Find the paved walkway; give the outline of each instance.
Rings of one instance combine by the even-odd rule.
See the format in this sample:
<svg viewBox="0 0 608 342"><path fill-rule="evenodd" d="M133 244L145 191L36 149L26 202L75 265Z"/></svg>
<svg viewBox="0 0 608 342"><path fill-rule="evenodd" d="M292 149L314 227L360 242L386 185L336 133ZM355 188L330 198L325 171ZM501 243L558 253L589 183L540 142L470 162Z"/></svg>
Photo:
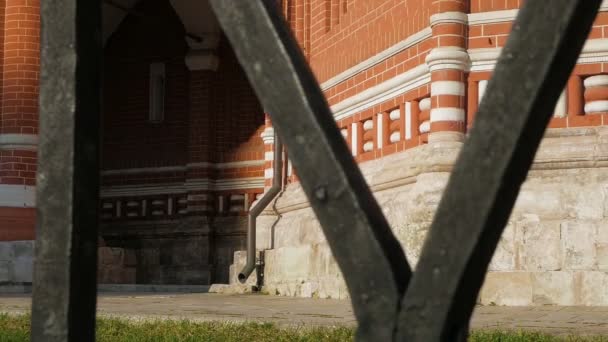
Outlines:
<svg viewBox="0 0 608 342"><path fill-rule="evenodd" d="M354 325L355 321L349 301L292 298L260 295L227 295L203 293L193 294L125 294L103 294L99 295L98 310L101 315L119 316L135 319L153 319L157 318L186 319L202 321L214 320L237 321L260 321L273 322L284 325L298 324L317 325ZM485 328L500 329L522 329L548 332L558 334L573 334L608 335L608 307L505 307L492 306L476 308L472 324L473 329ZM0 295L0 312L20 313L29 311L31 302L30 295Z"/></svg>

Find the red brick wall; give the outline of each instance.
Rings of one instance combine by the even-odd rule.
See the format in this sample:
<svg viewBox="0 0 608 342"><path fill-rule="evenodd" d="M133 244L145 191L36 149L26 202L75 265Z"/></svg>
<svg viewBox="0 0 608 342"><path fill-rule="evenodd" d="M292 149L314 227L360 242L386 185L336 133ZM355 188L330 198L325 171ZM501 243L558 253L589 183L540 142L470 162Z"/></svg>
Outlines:
<svg viewBox="0 0 608 342"><path fill-rule="evenodd" d="M303 9L296 14L297 28L295 33L299 34L302 26L308 34L300 34L305 40L304 46L309 45L310 63L320 83L368 58L394 45L428 26L431 12L431 0L411 0L407 1L387 0L295 0L295 8L301 5Z"/></svg>

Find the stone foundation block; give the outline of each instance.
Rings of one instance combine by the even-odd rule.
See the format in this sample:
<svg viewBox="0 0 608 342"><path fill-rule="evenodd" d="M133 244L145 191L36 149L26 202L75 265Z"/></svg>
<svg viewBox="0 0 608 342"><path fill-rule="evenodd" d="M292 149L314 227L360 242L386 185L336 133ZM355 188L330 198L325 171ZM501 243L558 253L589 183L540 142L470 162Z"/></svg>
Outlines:
<svg viewBox="0 0 608 342"><path fill-rule="evenodd" d="M489 272L486 276L480 295L480 302L484 305L495 305L524 306L531 305L533 301L532 280L531 272Z"/></svg>

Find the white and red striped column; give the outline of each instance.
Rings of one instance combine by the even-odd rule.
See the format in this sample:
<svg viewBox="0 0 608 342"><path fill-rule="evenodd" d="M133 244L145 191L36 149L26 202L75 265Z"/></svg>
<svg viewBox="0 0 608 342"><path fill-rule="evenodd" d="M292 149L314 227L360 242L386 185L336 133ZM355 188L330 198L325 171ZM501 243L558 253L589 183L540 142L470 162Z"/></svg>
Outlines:
<svg viewBox="0 0 608 342"><path fill-rule="evenodd" d="M273 179L274 165L274 131L268 114L266 114L265 124L266 126L265 130L262 132L261 137L263 141L264 145L264 185L265 189L266 189L272 186Z"/></svg>
<svg viewBox="0 0 608 342"><path fill-rule="evenodd" d="M428 54L426 61L431 73L431 102L429 143L444 141L463 141L465 129L465 73L469 66L469 57L466 51L466 34L467 24L466 1L458 0L433 2L433 14L431 18L431 25L436 47Z"/></svg>
<svg viewBox="0 0 608 342"><path fill-rule="evenodd" d="M40 64L40 0L7 0L2 3L3 22L4 44L2 52L3 62L0 71L1 88L0 109L0 241L25 240L34 240L35 204L36 153L38 140L38 103Z"/></svg>

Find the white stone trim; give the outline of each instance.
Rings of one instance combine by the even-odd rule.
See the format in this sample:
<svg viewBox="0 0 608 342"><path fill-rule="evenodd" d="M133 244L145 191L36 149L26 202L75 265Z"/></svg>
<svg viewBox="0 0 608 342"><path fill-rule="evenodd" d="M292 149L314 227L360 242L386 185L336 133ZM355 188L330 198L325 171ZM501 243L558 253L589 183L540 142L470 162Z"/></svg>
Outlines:
<svg viewBox="0 0 608 342"><path fill-rule="evenodd" d="M274 131L273 127L269 127L271 126L267 127L266 127L262 133L260 135L265 145L273 144L275 135L274 136Z"/></svg>
<svg viewBox="0 0 608 342"><path fill-rule="evenodd" d="M440 47L431 50L431 51L427 56L425 60L431 72L448 69L462 70L465 71L470 68L470 62L469 55L465 49L458 47Z"/></svg>
<svg viewBox="0 0 608 342"><path fill-rule="evenodd" d="M468 20L468 14L461 12L444 12L440 13L431 15L430 20L431 27L442 24L467 24Z"/></svg>
<svg viewBox="0 0 608 342"><path fill-rule="evenodd" d="M419 107L420 111L430 110L432 106L430 97L426 97L419 101Z"/></svg>
<svg viewBox="0 0 608 342"><path fill-rule="evenodd" d="M101 172L102 176L104 176L138 174L158 173L177 172L184 172L188 169L202 168L223 169L239 168L253 166L259 166L264 165L264 160L247 160L249 161L244 161L220 163L198 162L200 163L190 163L185 166L176 166L158 167L140 168L122 169L106 170Z"/></svg>
<svg viewBox="0 0 608 342"><path fill-rule="evenodd" d="M333 77L321 84L321 89L324 91L341 83L361 72L366 70L380 63L404 50L416 45L423 41L432 37L432 29L428 27L408 37L404 40L379 53Z"/></svg>
<svg viewBox="0 0 608 342"><path fill-rule="evenodd" d="M451 121L464 121L465 117L465 113L464 109L458 108L447 108L439 108L431 109L430 116L430 122Z"/></svg>
<svg viewBox="0 0 608 342"><path fill-rule="evenodd" d="M23 150L36 151L38 143L38 136L31 134L0 134L0 150Z"/></svg>
<svg viewBox="0 0 608 342"><path fill-rule="evenodd" d="M448 95L465 96L465 86L463 82L457 81L436 81L431 83L431 96L444 95Z"/></svg>
<svg viewBox="0 0 608 342"><path fill-rule="evenodd" d="M16 185L0 184L0 207L12 207L31 208L35 207L35 200L36 186Z"/></svg>
<svg viewBox="0 0 608 342"><path fill-rule="evenodd" d="M188 169L198 168L202 168L225 169L238 168L254 166L259 166L264 165L264 160L248 160L244 161L231 162L219 163L211 163L207 162L191 163L187 164Z"/></svg>
<svg viewBox="0 0 608 342"><path fill-rule="evenodd" d="M472 49L468 50L471 62L470 72L490 71L494 70L496 64L502 50L502 48L482 48L480 49ZM591 39L586 42L576 64L581 64L604 63L608 62L608 39Z"/></svg>
<svg viewBox="0 0 608 342"><path fill-rule="evenodd" d="M183 172L187 170L187 166L169 166L165 167L160 167L138 168L122 169L106 170L101 172L102 176L122 175L137 174L157 173L174 172Z"/></svg>
<svg viewBox="0 0 608 342"><path fill-rule="evenodd" d="M513 21L516 17L518 13L518 9L513 9L511 10L505 10L485 12L474 13L468 14L468 24L472 26L475 25L490 24Z"/></svg>
<svg viewBox="0 0 608 342"><path fill-rule="evenodd" d="M426 84L430 83L430 74L427 66L423 64L382 83L368 89L356 95L342 101L336 104L331 107L335 120L341 120L369 108L415 89Z"/></svg>
<svg viewBox="0 0 608 342"><path fill-rule="evenodd" d="M128 185L126 186L115 186L103 187L101 190L101 197L106 198L128 196L163 195L164 194L185 194L192 191L207 191L230 190L255 189L264 187L264 177L250 177L246 178L221 180L211 180L207 178L189 180L184 183Z"/></svg>
<svg viewBox="0 0 608 342"><path fill-rule="evenodd" d="M497 23L514 21L518 13L519 9L512 9L510 10L505 10L485 12L474 13L468 14L468 24L471 25L492 24ZM603 1L600 7L600 12L608 11L608 0L603 0Z"/></svg>

